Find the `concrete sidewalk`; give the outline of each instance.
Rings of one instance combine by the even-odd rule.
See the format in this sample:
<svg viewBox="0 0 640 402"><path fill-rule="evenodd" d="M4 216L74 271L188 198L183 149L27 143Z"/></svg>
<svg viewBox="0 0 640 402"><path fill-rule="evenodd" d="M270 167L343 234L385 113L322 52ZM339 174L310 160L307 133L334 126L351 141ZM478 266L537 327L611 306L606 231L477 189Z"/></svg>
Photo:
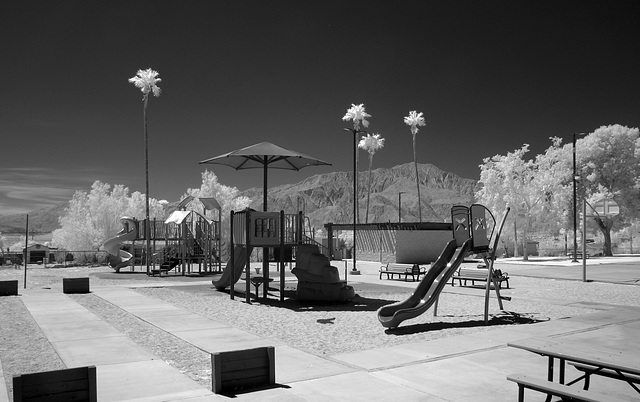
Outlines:
<svg viewBox="0 0 640 402"><path fill-rule="evenodd" d="M91 365L96 365L97 371L98 401L119 401L142 400L147 401L176 400L218 400L211 391L204 389L151 353L138 345L72 299L64 294L49 290L24 290L21 299L67 368Z"/></svg>
<svg viewBox="0 0 640 402"><path fill-rule="evenodd" d="M237 395L234 399L250 401L276 400L307 401L329 400L338 398L351 401L391 400L422 401L511 401L515 399L517 387L506 380L506 375L516 372L546 373L546 360L530 353L506 347L508 341L535 336L571 336L588 334L608 328L609 332L622 333L626 325L640 323L640 311L636 309L616 309L597 313L592 316L488 330L470 335L452 337L385 348L321 357L289 347L273 339L261 338L122 287L94 288L95 294L147 322L209 353L268 345L276 346L276 380L282 387ZM226 400L230 398L213 394L134 343L64 294L36 291L23 294L23 301L65 363L69 367L92 364L98 367L98 391L100 401L170 401ZM623 397L634 397L615 382L597 379L593 386L604 392Z"/></svg>

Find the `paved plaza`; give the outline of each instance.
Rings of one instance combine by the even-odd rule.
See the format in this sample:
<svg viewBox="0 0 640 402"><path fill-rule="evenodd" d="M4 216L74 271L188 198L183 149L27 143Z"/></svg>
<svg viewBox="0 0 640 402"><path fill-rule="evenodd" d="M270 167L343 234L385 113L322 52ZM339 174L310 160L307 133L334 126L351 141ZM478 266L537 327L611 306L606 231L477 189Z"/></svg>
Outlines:
<svg viewBox="0 0 640 402"><path fill-rule="evenodd" d="M594 345L615 338L610 344L622 353L628 352L630 345L638 345L637 334L640 329L640 309L628 306L601 305L594 314L532 324L492 328L478 333L329 356L318 356L290 347L275 339L263 338L141 294L129 285L92 287L92 293L149 323L209 353L273 345L276 350L276 387L227 397L212 393L131 340L63 293L45 289L21 290L21 300L67 367L93 365L97 367L98 401L213 401L234 399L240 401L324 401L331 400L366 401L512 401L517 399L517 386L505 378L510 373L546 373L547 362L543 357L507 346L507 342L533 337L577 338ZM581 263L549 260L522 262L502 259L495 266L514 277L525 276L566 280L582 280L584 271ZM640 279L640 258L621 257L614 260L590 259L587 265L587 280L636 285ZM595 378L590 386L610 395L630 400L640 398L631 388L607 378ZM381 284L378 274L379 263L359 263L360 275L349 275L349 283ZM414 288L418 283L383 280L385 285ZM527 401L544 400L544 395L527 390ZM468 292L476 289L446 286L445 292ZM0 401L8 401L5 383L0 382ZM567 300L566 303L579 304L581 300ZM179 281L170 286L181 286Z"/></svg>

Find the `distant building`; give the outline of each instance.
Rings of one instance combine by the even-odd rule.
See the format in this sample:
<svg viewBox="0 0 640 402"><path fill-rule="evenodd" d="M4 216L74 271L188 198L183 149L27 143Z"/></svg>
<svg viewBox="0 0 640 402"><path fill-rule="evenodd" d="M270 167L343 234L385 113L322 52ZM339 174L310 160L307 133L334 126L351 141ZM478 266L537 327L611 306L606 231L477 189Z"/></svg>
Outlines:
<svg viewBox="0 0 640 402"><path fill-rule="evenodd" d="M55 248L51 248L45 245L37 243L28 245L28 247L21 249L24 256L26 251L26 259L28 263L32 264L36 264L42 262L50 263L51 262L55 262L55 257L51 250L56 250Z"/></svg>

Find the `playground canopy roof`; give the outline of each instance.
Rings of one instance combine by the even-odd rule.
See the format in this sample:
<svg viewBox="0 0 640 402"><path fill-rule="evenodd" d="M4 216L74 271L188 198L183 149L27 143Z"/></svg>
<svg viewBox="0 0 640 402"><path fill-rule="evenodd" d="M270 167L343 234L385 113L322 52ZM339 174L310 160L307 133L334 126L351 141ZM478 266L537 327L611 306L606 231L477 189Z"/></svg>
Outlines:
<svg viewBox="0 0 640 402"><path fill-rule="evenodd" d="M210 224L213 222L211 221L197 211L175 211L165 220L165 224L171 223L180 224L190 217L194 214L201 218L205 220Z"/></svg>

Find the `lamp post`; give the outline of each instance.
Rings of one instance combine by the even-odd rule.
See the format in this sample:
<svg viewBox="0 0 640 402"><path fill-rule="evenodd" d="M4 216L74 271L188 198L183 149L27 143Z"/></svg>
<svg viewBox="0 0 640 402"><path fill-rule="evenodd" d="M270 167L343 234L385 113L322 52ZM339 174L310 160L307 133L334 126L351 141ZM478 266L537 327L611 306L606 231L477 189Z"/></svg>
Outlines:
<svg viewBox="0 0 640 402"><path fill-rule="evenodd" d="M401 195L405 192L399 192L398 195L398 223L401 223Z"/></svg>
<svg viewBox="0 0 640 402"><path fill-rule="evenodd" d="M357 272L356 263L356 245L357 213L358 209L357 204L357 161L358 139L358 134L362 133L366 133L366 131L360 130L360 123L366 128L370 124L366 119L372 116L365 112L364 104L356 105L352 103L352 107L348 109L346 114L342 119L345 121L353 121L353 128L346 128L343 130L353 132L354 138L354 148L353 153L354 157L353 194L353 214L353 262L353 272Z"/></svg>
<svg viewBox="0 0 640 402"><path fill-rule="evenodd" d="M572 146L573 162L573 238L574 242L573 247L573 255L572 262L578 262L577 259L577 187L576 164L576 140L577 136L583 136L586 134L582 133L578 134L574 133L573 136Z"/></svg>

